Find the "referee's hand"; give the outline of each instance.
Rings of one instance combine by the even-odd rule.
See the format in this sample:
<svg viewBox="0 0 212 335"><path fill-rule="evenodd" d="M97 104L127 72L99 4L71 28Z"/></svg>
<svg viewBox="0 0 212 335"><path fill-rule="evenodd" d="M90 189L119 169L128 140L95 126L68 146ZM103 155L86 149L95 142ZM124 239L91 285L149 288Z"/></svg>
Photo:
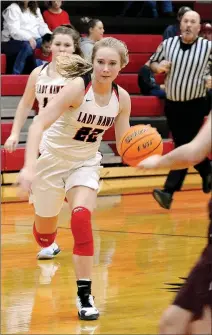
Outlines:
<svg viewBox="0 0 212 335"><path fill-rule="evenodd" d="M212 89L212 76L209 76L205 77L205 87L208 89Z"/></svg>
<svg viewBox="0 0 212 335"><path fill-rule="evenodd" d="M160 62L158 66L158 73L168 73L170 71L171 67L171 62L164 60Z"/></svg>

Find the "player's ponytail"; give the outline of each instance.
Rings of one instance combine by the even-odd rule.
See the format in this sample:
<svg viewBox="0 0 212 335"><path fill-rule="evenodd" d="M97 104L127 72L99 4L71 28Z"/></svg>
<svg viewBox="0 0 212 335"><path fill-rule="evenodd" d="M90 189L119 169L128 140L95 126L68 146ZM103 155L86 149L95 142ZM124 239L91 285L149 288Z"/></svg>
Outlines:
<svg viewBox="0 0 212 335"><path fill-rule="evenodd" d="M87 61L78 55L71 54L66 54L64 55L58 55L56 59L56 68L59 74L66 78L75 78L83 75L87 73L92 72L93 69L92 64Z"/></svg>

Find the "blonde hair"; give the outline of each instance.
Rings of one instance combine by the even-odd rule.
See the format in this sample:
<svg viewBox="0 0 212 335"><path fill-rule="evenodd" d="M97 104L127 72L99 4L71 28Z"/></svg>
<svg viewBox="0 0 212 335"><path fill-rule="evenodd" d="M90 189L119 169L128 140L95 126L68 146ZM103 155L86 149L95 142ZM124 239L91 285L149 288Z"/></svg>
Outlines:
<svg viewBox="0 0 212 335"><path fill-rule="evenodd" d="M56 68L59 74L66 78L75 78L83 75L87 73L92 72L94 66L89 62L78 55L74 54L67 54L63 54L56 57ZM105 47L116 49L120 56L121 68L125 67L129 61L128 49L125 43L112 37L108 37L101 40L95 43L93 50L92 57L92 62L93 64L96 53L100 48Z"/></svg>
<svg viewBox="0 0 212 335"><path fill-rule="evenodd" d="M101 48L106 47L114 49L119 53L120 58L121 68L123 68L128 64L129 60L129 54L128 49L125 43L122 41L112 37L106 37L108 38L104 38L99 41L95 43L93 50L91 60L92 58L92 64L94 61L94 59L98 50Z"/></svg>
<svg viewBox="0 0 212 335"><path fill-rule="evenodd" d="M59 74L66 78L75 78L79 76L81 76L92 71L93 69L92 64L87 61L78 55L72 54L64 54L62 55L58 55L56 58L56 68Z"/></svg>

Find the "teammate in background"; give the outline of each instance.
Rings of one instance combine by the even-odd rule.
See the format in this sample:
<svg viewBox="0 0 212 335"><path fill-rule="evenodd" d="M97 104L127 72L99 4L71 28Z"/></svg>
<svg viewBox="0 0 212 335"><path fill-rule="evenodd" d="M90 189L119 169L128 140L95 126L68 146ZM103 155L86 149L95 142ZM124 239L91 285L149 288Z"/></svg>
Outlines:
<svg viewBox="0 0 212 335"><path fill-rule="evenodd" d="M209 215L208 242L201 256L196 264L191 271L186 282L180 290L173 302L163 315L160 324L160 334L211 334L212 328L212 199L210 199L209 206ZM162 168L167 167L171 169L177 169L186 168L195 164L201 161L209 155L212 151L212 123L211 112L207 121L194 139L189 143L177 148L171 152L163 156L159 156L155 155L146 159L138 165L142 168L149 169Z"/></svg>
<svg viewBox="0 0 212 335"><path fill-rule="evenodd" d="M129 121L131 106L129 94L125 90L113 83L122 68L127 65L129 57L127 48L123 42L113 38L105 38L95 44L92 56L92 65L85 60L78 56L58 56L58 72L65 78L72 78L72 81L65 86L34 120L29 130L24 167L21 171L19 177L20 188L25 191L32 190L33 201L35 208L35 222L33 230L36 241L43 247L47 247L54 242L57 232L57 218L63 204L64 198L67 198L71 212L71 228L74 240L73 259L78 288L76 301L79 317L85 320L96 320L99 316L99 312L95 307L91 289L92 268L94 251L91 221L91 216L96 204L97 193L99 186L99 170L102 156L98 151L104 132L114 124L118 150L121 137L130 128ZM39 146L44 131L49 128L45 134L43 143L44 149L37 161Z"/></svg>
<svg viewBox="0 0 212 335"><path fill-rule="evenodd" d="M58 93L61 88L67 84L69 80L61 76L56 69L56 57L60 54L66 53L69 54L75 53L76 54L81 55L81 51L79 46L80 36L75 30L68 26L60 26L54 30L51 41L52 61L50 64L46 64L46 66L41 66L34 69L30 75L23 95L18 105L11 133L5 144L5 149L12 153L15 150L18 144L21 130L32 108L35 98L38 100L39 106L39 114L47 103L49 101ZM61 250L55 242L46 248L42 248L36 257L39 259L49 259L55 257ZM40 147L40 152L42 152L42 144Z"/></svg>

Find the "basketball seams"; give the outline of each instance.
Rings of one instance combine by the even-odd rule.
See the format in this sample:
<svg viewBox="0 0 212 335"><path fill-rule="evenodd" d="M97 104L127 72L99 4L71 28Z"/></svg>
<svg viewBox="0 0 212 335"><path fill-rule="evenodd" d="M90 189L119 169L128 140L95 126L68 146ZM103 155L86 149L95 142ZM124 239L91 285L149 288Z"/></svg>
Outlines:
<svg viewBox="0 0 212 335"><path fill-rule="evenodd" d="M129 146L127 148L122 155L123 159L125 154L134 144L135 144L141 140L142 139L142 140L151 135L154 135L155 133L155 131L153 132L149 134L149 133L142 137L142 138L136 139L138 140L134 142Z"/></svg>
<svg viewBox="0 0 212 335"><path fill-rule="evenodd" d="M139 157L139 156L136 157L131 160L131 161L133 164L134 160L140 159L140 161L144 160L145 158L149 157L149 155L153 152L159 147L162 142L162 138L160 142L153 150L152 150L143 156ZM128 164L127 161L126 163Z"/></svg>
<svg viewBox="0 0 212 335"><path fill-rule="evenodd" d="M140 128L138 127L143 125L138 125L130 127L126 134L123 136L123 138L120 143L120 148L122 148L122 145L127 136L129 136L128 133L128 131L135 127L138 128ZM124 153L127 151L125 150L123 154L123 155L121 155L123 158ZM144 128L148 126L146 125L144 125ZM134 131L136 131L135 129Z"/></svg>

